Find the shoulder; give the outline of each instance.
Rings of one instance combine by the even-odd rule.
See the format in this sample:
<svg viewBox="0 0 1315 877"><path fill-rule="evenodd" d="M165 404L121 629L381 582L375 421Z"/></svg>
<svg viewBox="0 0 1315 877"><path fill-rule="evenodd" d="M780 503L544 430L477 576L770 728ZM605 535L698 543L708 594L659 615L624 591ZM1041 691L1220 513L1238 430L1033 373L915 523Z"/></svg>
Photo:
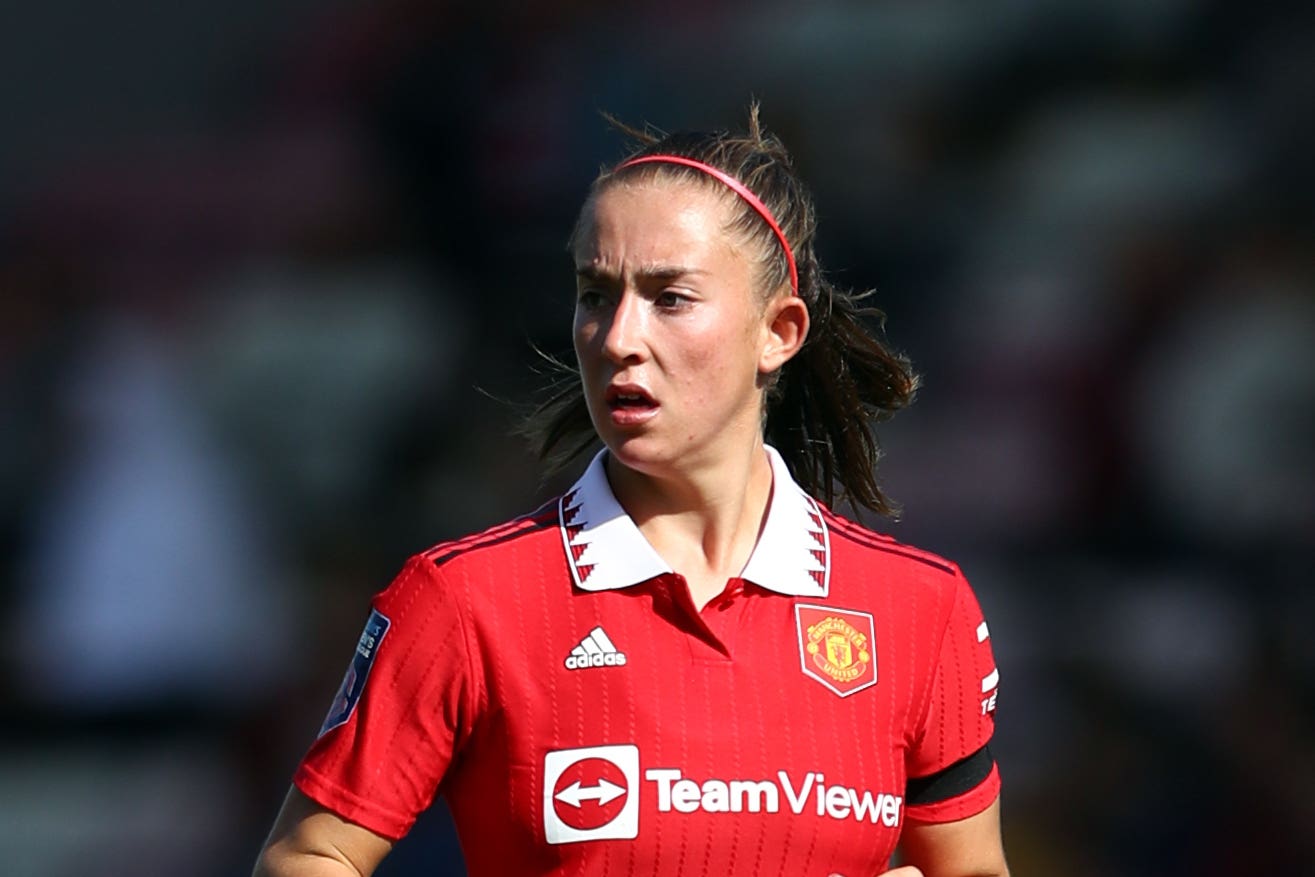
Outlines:
<svg viewBox="0 0 1315 877"><path fill-rule="evenodd" d="M831 535L833 546L867 556L870 560L915 569L924 569L928 575L953 579L961 576L960 568L956 563L937 554L903 543L888 535L877 532L821 506L823 515Z"/></svg>
<svg viewBox="0 0 1315 877"><path fill-rule="evenodd" d="M554 498L531 512L457 539L440 542L417 554L415 558L438 568L453 566L460 567L463 562L491 560L535 546L532 537L551 533L558 524L558 498Z"/></svg>
<svg viewBox="0 0 1315 877"><path fill-rule="evenodd" d="M455 539L442 541L412 555L386 589L377 596L376 603L397 610L410 607L412 603L429 604L436 600L441 602L459 592L471 594L489 590L507 570L533 565L544 565L563 550L557 532L558 516L556 498L531 512Z"/></svg>
<svg viewBox="0 0 1315 877"><path fill-rule="evenodd" d="M905 598L927 597L947 609L968 585L958 564L938 554L901 542L893 537L872 530L822 506L822 513L827 525L836 571L843 583L871 588L895 589Z"/></svg>

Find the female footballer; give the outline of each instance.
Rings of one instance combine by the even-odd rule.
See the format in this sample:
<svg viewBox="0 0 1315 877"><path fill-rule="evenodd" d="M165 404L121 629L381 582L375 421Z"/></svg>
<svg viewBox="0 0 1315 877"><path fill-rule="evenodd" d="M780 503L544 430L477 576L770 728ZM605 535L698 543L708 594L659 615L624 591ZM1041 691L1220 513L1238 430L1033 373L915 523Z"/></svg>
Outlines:
<svg viewBox="0 0 1315 877"><path fill-rule="evenodd" d="M867 326L856 296L830 284L817 265L814 206L780 141L761 132L754 107L747 136L679 133L658 139L638 131L639 151L598 177L585 200L572 239L577 285L573 336L579 376L540 408L533 423L543 457L557 467L600 440L602 447L571 490L530 515L418 554L376 599L342 688L303 764L257 864L257 875L369 875L437 794L446 796L471 875L802 875L974 877L1006 876L999 817L999 774L989 749L998 679L986 623L965 578L953 563L867 530L829 510L837 495L882 514L891 508L876 483L874 422L910 403L917 382L908 365Z"/></svg>

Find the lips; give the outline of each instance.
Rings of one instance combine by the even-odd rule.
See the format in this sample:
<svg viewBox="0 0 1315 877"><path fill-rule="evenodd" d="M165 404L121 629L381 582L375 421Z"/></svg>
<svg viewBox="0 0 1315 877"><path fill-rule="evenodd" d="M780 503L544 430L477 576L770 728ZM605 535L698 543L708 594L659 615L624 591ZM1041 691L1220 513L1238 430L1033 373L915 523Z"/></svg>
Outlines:
<svg viewBox="0 0 1315 877"><path fill-rule="evenodd" d="M656 407L656 400L643 388L636 385L612 385L607 388L605 400L609 408L614 410L624 408L638 409Z"/></svg>
<svg viewBox="0 0 1315 877"><path fill-rule="evenodd" d="M634 427L645 423L656 415L660 405L649 392L641 386L633 384L613 384L608 387L605 394L605 401L609 411L609 418L615 427Z"/></svg>

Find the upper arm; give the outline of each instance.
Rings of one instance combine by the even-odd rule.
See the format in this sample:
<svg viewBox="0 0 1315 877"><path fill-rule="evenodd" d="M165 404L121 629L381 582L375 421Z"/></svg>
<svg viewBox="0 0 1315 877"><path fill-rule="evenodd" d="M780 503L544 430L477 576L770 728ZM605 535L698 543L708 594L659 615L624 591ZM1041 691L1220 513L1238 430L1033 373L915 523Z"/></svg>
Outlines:
<svg viewBox="0 0 1315 877"><path fill-rule="evenodd" d="M369 877L393 846L390 840L346 820L309 798L294 786L289 791L255 868L254 877L278 877L282 875L312 877Z"/></svg>
<svg viewBox="0 0 1315 877"><path fill-rule="evenodd" d="M324 727L293 775L299 790L349 821L395 841L406 835L419 814L429 807L451 763L472 732L479 702L472 655L460 600L427 557L418 555L372 604L372 611Z"/></svg>
<svg viewBox="0 0 1315 877"><path fill-rule="evenodd" d="M924 823L949 823L981 812L999 795L1000 779L987 745L994 734L996 693L999 677L991 647L990 632L975 596L964 577L956 572L952 597L936 649L924 706L906 757L906 772L909 779L906 809L909 820Z"/></svg>
<svg viewBox="0 0 1315 877"><path fill-rule="evenodd" d="M905 863L918 866L927 877L1006 877L1007 871L1000 828L999 774L987 744L994 734L995 695L999 680L990 641L990 632L974 594L961 574L956 574L955 594L939 648L925 716L909 758L905 825L899 842Z"/></svg>
<svg viewBox="0 0 1315 877"><path fill-rule="evenodd" d="M900 846L904 863L918 866L926 877L1009 877L1002 844L999 798L976 815L952 822L936 823L907 822L902 832Z"/></svg>
<svg viewBox="0 0 1315 877"><path fill-rule="evenodd" d="M907 822L899 839L903 863L918 866L927 877L1009 877L1009 867L1005 863L1005 849L999 828L999 797L977 815L952 822Z"/></svg>

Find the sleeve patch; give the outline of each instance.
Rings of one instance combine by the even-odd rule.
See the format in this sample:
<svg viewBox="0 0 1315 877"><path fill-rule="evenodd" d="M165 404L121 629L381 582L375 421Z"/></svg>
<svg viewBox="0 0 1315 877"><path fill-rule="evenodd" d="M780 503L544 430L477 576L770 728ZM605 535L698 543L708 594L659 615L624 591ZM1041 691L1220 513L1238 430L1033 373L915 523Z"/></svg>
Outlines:
<svg viewBox="0 0 1315 877"><path fill-rule="evenodd" d="M355 708L362 694L376 655L391 624L391 620L376 609L372 611L359 640L352 660L345 674L337 694L319 732L319 737L347 722Z"/></svg>

